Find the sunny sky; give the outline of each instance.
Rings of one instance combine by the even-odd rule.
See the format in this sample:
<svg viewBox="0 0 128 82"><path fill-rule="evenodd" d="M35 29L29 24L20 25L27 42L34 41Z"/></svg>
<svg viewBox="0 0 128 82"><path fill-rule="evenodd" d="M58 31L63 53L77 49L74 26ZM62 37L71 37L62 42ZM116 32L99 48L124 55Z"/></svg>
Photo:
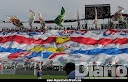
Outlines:
<svg viewBox="0 0 128 82"><path fill-rule="evenodd" d="M85 5L100 4L111 4L111 12L113 15L115 11L116 13L116 10L117 6L121 6L125 8L125 12L123 13L128 13L128 0L0 0L1 1L0 4L0 20L8 20L7 16L18 16L21 21L28 21L29 15L29 9L31 9L37 14L39 12L41 12L43 16L44 19L47 20L54 20L60 13L62 5L64 7L66 11L66 15L65 19L76 19L77 17L77 9L79 12L80 18L84 17L85 9ZM37 20L37 17L36 18Z"/></svg>

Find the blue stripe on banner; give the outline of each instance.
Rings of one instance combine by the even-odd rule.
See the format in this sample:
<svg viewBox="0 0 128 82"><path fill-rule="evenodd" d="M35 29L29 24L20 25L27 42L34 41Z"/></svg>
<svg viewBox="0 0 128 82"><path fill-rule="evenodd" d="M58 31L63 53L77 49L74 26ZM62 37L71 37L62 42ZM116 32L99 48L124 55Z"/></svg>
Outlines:
<svg viewBox="0 0 128 82"><path fill-rule="evenodd" d="M43 54L43 58L49 58L49 56L50 56L55 53L47 52L46 52L44 53Z"/></svg>
<svg viewBox="0 0 128 82"><path fill-rule="evenodd" d="M41 52L35 52L31 55L27 56L24 57L30 58L34 57L41 56Z"/></svg>
<svg viewBox="0 0 128 82"><path fill-rule="evenodd" d="M74 50L71 54L76 54L80 53L80 54L93 55L101 54L102 53L110 55L116 55L124 53L128 54L128 48L123 49L113 48L107 49L103 49L95 48L97 49L85 50L80 50L82 49L78 50Z"/></svg>
<svg viewBox="0 0 128 82"><path fill-rule="evenodd" d="M4 52L17 53L22 51L26 51L28 50L24 50L15 48L6 48L8 49L1 47L0 48L0 52Z"/></svg>
<svg viewBox="0 0 128 82"><path fill-rule="evenodd" d="M81 53L79 54L93 55L101 54L102 53L110 55L116 55L124 53L128 54L128 48L121 49L115 48L105 49L95 48L97 49L85 50L80 50L82 49L78 50L74 50L71 54L76 54ZM22 51L26 51L28 50L24 50L15 48L6 48L8 49L1 47L0 48L0 52L4 52L17 53ZM39 52L35 52L31 55L29 56L25 56L29 58L40 56L41 56L41 51ZM44 52L43 54L43 58L47 58L53 54L55 53L49 52Z"/></svg>
<svg viewBox="0 0 128 82"><path fill-rule="evenodd" d="M41 56L41 51L39 52L35 52L31 55L30 56L26 56L24 57L30 58L34 57ZM43 58L47 58L54 53L49 52L46 52L44 53L43 54Z"/></svg>
<svg viewBox="0 0 128 82"><path fill-rule="evenodd" d="M8 52L12 54L13 53L17 53L23 51L28 51L26 50L19 49L15 48L6 48L8 49L1 47L0 48L0 52ZM40 56L41 56L41 51L39 52L35 52L31 55L25 57L30 58ZM47 58L51 55L55 53L48 52L44 52L46 53L43 53L43 58Z"/></svg>

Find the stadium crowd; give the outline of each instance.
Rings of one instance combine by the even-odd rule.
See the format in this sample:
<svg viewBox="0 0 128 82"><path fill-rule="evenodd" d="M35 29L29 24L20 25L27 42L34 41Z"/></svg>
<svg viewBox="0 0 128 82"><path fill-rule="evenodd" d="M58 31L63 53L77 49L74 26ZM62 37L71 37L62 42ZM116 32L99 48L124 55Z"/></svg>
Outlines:
<svg viewBox="0 0 128 82"><path fill-rule="evenodd" d="M101 27L95 28L92 26L83 25L79 26L74 26L70 25L72 26L61 27L53 26L55 27L49 26L48 25L47 30L95 30L108 29L118 29L116 28L122 29L126 29L127 26L123 25L124 26L120 25L117 25L114 27L110 25L111 26L101 24L100 26ZM11 29L4 27L6 28L1 29L0 33L1 32L4 32L2 31L9 32L41 32L45 31L45 29L41 29L36 26L37 27L32 28L34 29L24 28L11 28Z"/></svg>

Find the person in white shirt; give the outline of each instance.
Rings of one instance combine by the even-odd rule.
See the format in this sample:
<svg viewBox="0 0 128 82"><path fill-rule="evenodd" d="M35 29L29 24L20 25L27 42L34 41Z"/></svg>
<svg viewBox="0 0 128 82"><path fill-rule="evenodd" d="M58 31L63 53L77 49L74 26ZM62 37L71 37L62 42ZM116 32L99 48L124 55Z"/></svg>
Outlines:
<svg viewBox="0 0 128 82"><path fill-rule="evenodd" d="M67 63L64 67L64 71L65 70L68 76L67 75L67 79L86 79L86 77L82 74L80 74L78 70L75 70L75 64L71 62ZM76 77L75 75L76 73Z"/></svg>
<svg viewBox="0 0 128 82"><path fill-rule="evenodd" d="M75 64L70 62L66 64L64 68L64 69L66 72L68 76L66 77L69 79L75 79Z"/></svg>

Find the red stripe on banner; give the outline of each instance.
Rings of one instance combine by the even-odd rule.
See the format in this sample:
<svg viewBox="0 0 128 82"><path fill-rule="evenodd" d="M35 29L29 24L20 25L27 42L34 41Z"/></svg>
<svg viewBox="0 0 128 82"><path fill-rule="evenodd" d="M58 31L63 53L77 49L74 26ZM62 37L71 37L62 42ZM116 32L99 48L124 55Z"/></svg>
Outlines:
<svg viewBox="0 0 128 82"><path fill-rule="evenodd" d="M71 37L71 41L77 42L83 44L89 45L93 45L98 41L91 38L79 37Z"/></svg>
<svg viewBox="0 0 128 82"><path fill-rule="evenodd" d="M24 56L24 57L28 55L29 55L30 52L27 52Z"/></svg>
<svg viewBox="0 0 128 82"><path fill-rule="evenodd" d="M51 59L58 55L66 55L68 53L55 53L48 58Z"/></svg>
<svg viewBox="0 0 128 82"><path fill-rule="evenodd" d="M10 59L14 59L19 57L17 56L24 54L24 50L23 52L15 53L9 55L8 58Z"/></svg>
<svg viewBox="0 0 128 82"><path fill-rule="evenodd" d="M118 38L114 39L107 39L103 38L99 40L96 40L91 38L79 37L71 37L71 41L77 42L83 44L87 45L91 45L100 44L106 46L104 45L111 44L124 44L128 43L128 38L124 38L122 39Z"/></svg>
<svg viewBox="0 0 128 82"><path fill-rule="evenodd" d="M48 37L48 38L40 43L41 44L49 43L54 42L56 37Z"/></svg>
<svg viewBox="0 0 128 82"><path fill-rule="evenodd" d="M127 44L128 42L128 38L126 38L120 39L122 38L110 39L103 38L99 40L97 40L92 38L86 37L70 37L71 41L77 42L83 44L87 45L91 45L100 44L106 46L104 45L111 44L121 44L119 45L123 44ZM23 36L15 35L11 35L13 36L1 37L0 38L0 43L5 43L9 41L14 41L20 44L23 43L28 45L33 43L34 44L42 44L42 45L46 43L49 43L54 42L56 37L49 37L45 40L43 39L39 39L37 40L33 38L27 38Z"/></svg>
<svg viewBox="0 0 128 82"><path fill-rule="evenodd" d="M41 44L50 43L54 41L55 37L48 37L46 40L40 39L37 40L33 38L27 38L23 36L15 35L11 36L3 37L0 37L0 43L5 43L9 41L14 41L18 43L24 43L28 45L33 43L34 44Z"/></svg>

